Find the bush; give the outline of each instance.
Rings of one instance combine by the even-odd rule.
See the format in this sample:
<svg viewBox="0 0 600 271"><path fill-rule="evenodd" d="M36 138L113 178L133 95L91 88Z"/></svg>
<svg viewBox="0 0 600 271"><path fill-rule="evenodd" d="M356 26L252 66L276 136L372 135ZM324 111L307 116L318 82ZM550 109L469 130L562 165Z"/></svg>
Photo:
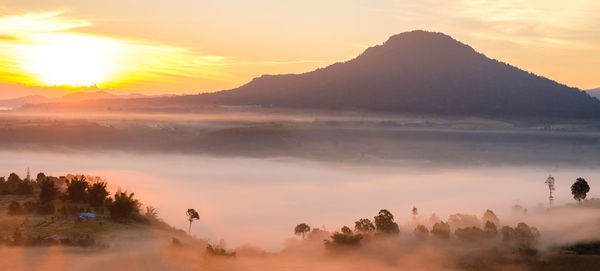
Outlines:
<svg viewBox="0 0 600 271"><path fill-rule="evenodd" d="M21 205L16 201L11 201L8 206L8 214L11 215L18 215L23 213L23 209Z"/></svg>
<svg viewBox="0 0 600 271"><path fill-rule="evenodd" d="M54 214L56 210L54 204L51 202L40 202L37 207L37 213L43 215L45 215Z"/></svg>
<svg viewBox="0 0 600 271"><path fill-rule="evenodd" d="M213 247L213 246L209 244L206 248L206 251L208 255L216 256L220 256L233 257L237 255L235 254L237 253L233 252L228 253L225 249L217 247Z"/></svg>
<svg viewBox="0 0 600 271"><path fill-rule="evenodd" d="M108 210L110 211L111 218L116 221L124 221L129 220L134 218L134 215L139 214L139 210L140 204L137 200L133 198L134 194L132 193L128 195L123 192L117 192L114 197L114 201L110 202L108 206Z"/></svg>
<svg viewBox="0 0 600 271"><path fill-rule="evenodd" d="M23 204L24 212L27 213L34 213L36 212L38 207L38 203L34 201L30 200L31 201L28 201Z"/></svg>

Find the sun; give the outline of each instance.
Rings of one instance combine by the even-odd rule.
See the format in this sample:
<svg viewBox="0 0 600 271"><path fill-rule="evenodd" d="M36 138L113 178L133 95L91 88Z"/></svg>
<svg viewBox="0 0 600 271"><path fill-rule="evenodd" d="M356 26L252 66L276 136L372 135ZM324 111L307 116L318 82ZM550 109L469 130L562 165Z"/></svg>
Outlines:
<svg viewBox="0 0 600 271"><path fill-rule="evenodd" d="M107 80L112 70L114 70L114 61L115 55L113 41L95 37L72 34L41 34L35 37L35 42L26 48L25 53L26 58L24 65L31 75L39 84L51 86L89 86L102 83Z"/></svg>

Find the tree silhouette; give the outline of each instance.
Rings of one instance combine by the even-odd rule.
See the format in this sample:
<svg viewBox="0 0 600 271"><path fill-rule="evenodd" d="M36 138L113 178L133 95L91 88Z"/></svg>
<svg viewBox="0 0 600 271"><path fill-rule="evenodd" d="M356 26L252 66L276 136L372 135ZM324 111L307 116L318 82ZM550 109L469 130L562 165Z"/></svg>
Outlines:
<svg viewBox="0 0 600 271"><path fill-rule="evenodd" d="M439 222L434 224L431 231L431 234L437 238L440 239L446 240L450 238L450 228L449 224L442 221Z"/></svg>
<svg viewBox="0 0 600 271"><path fill-rule="evenodd" d="M108 206L110 213L112 219L116 221L125 221L129 219L133 218L134 214L139 213L139 209L140 205L139 201L133 198L134 194L132 193L128 195L126 192L117 192L114 196L114 201L110 202Z"/></svg>
<svg viewBox="0 0 600 271"><path fill-rule="evenodd" d="M399 229L398 224L394 222L394 218L392 214L387 210L383 209L379 211L378 215L374 217L375 224L377 232L388 234L397 234L399 233Z"/></svg>
<svg viewBox="0 0 600 271"><path fill-rule="evenodd" d="M105 202L107 197L108 197L109 193L106 189L106 182L96 182L89 187L87 191L88 195L88 202L89 202L91 206L96 207L102 206Z"/></svg>
<svg viewBox="0 0 600 271"><path fill-rule="evenodd" d="M429 230L423 225L420 224L414 229L413 234L419 239L426 239L429 235Z"/></svg>
<svg viewBox="0 0 600 271"><path fill-rule="evenodd" d="M585 179L580 177L581 178L577 178L575 183L571 186L571 191L574 197L574 199L578 201L579 203L586 198L587 194L588 191L589 193L590 188L588 184Z"/></svg>
<svg viewBox="0 0 600 271"><path fill-rule="evenodd" d="M482 217L482 221L484 225L488 223L486 222L491 222L496 225L499 225L500 223L499 219L493 211L488 209L483 215Z"/></svg>
<svg viewBox="0 0 600 271"><path fill-rule="evenodd" d="M294 229L294 234L299 236L301 235L304 240L304 238L306 233L310 231L310 226L304 223L300 223L302 224L298 224Z"/></svg>
<svg viewBox="0 0 600 271"><path fill-rule="evenodd" d="M485 222L484 231L484 237L490 239L492 239L496 237L498 232L496 224L490 221L486 221L488 222Z"/></svg>
<svg viewBox="0 0 600 271"><path fill-rule="evenodd" d="M74 202L84 202L85 200L86 194L86 190L88 187L88 183L84 175L78 175L80 176L75 176L70 179L66 180L67 188L66 190L67 198L73 201Z"/></svg>
<svg viewBox="0 0 600 271"><path fill-rule="evenodd" d="M15 173L10 173L10 174L7 180L6 179L7 190L9 194L13 194L16 193L18 186L22 181L19 176Z"/></svg>
<svg viewBox="0 0 600 271"><path fill-rule="evenodd" d="M58 194L58 190L55 186L55 182L50 179L44 176L42 181L40 178L40 192L39 196L40 202L44 203L45 202L50 202L55 199L57 194Z"/></svg>
<svg viewBox="0 0 600 271"><path fill-rule="evenodd" d="M186 213L187 219L189 221L189 225L188 234L191 234L191 227L193 220L199 220L199 214L195 209L191 208L189 209L188 209Z"/></svg>
<svg viewBox="0 0 600 271"><path fill-rule="evenodd" d="M553 201L554 197L553 197L552 193L555 189L555 181L554 177L550 176L549 176L545 182L549 189L549 206L551 209Z"/></svg>
<svg viewBox="0 0 600 271"><path fill-rule="evenodd" d="M374 231L375 229L375 227L373 223L368 219L361 219L355 222L355 230L362 233L369 233Z"/></svg>
<svg viewBox="0 0 600 271"><path fill-rule="evenodd" d="M347 226L344 226L341 228L341 232L344 234L352 234L352 230Z"/></svg>

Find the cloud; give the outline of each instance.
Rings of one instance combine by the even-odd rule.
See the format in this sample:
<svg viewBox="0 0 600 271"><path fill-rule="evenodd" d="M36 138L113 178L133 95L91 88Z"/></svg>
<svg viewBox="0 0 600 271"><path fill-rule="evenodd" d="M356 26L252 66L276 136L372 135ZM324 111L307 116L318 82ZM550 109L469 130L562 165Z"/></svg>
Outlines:
<svg viewBox="0 0 600 271"><path fill-rule="evenodd" d="M227 74L217 67L225 65L229 57L205 55L191 49L131 39L121 39L75 32L72 30L92 26L92 21L67 17L65 11L53 11L0 17L0 69L3 73L0 77L0 81L33 85L91 85L96 84L103 87L117 87L127 84L141 83L150 84L157 82L185 78L208 78L212 80L226 80Z"/></svg>
<svg viewBox="0 0 600 271"><path fill-rule="evenodd" d="M7 34L18 35L33 33L40 33L60 31L90 26L91 22L85 20L72 18L64 16L65 11L49 11L51 12L35 13L29 13L21 15L16 15L4 17L0 17L0 34L5 35Z"/></svg>

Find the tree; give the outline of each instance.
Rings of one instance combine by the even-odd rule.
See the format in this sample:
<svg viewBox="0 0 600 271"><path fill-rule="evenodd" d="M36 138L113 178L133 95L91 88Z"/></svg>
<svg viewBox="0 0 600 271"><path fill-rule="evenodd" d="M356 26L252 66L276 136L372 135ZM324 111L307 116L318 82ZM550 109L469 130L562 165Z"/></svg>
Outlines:
<svg viewBox="0 0 600 271"><path fill-rule="evenodd" d="M482 225L477 217L478 216L466 214L457 213L449 216L448 221L449 224L454 228L462 228L475 227L479 227Z"/></svg>
<svg viewBox="0 0 600 271"><path fill-rule="evenodd" d="M55 187L55 183L51 179L47 178L44 176L45 179L40 181L40 191L39 198L42 203L50 202L55 199L58 193L58 189Z"/></svg>
<svg viewBox="0 0 600 271"><path fill-rule="evenodd" d="M344 234L352 234L352 230L347 226L344 226L341 228L341 232Z"/></svg>
<svg viewBox="0 0 600 271"><path fill-rule="evenodd" d="M368 219L361 219L355 222L355 231L363 233L370 233L374 231L375 229L375 227L373 223Z"/></svg>
<svg viewBox="0 0 600 271"><path fill-rule="evenodd" d="M419 239L427 239L427 238L429 235L429 230L423 225L420 224L414 229L413 234Z"/></svg>
<svg viewBox="0 0 600 271"><path fill-rule="evenodd" d="M587 194L588 191L589 193L590 188L588 184L584 178L577 178L575 183L571 186L571 191L573 195L575 200L576 200L580 203L586 198Z"/></svg>
<svg viewBox="0 0 600 271"><path fill-rule="evenodd" d="M442 221L439 222L434 224L431 231L431 234L435 237L439 239L446 240L450 238L450 226L449 224Z"/></svg>
<svg viewBox="0 0 600 271"><path fill-rule="evenodd" d="M86 192L85 194L87 187L88 189L88 183L86 180L85 176L81 175L77 176L75 176L70 179L66 180L67 188L66 190L67 198L73 201L74 202L85 202Z"/></svg>
<svg viewBox="0 0 600 271"><path fill-rule="evenodd" d="M501 229L501 230L503 237L503 241L508 242L513 241L516 237L516 232L512 227L508 226L503 226Z"/></svg>
<svg viewBox="0 0 600 271"><path fill-rule="evenodd" d="M555 189L555 181L554 177L550 176L549 176L545 182L549 189L549 208L553 207L552 206L553 201L554 197L553 197L552 193Z"/></svg>
<svg viewBox="0 0 600 271"><path fill-rule="evenodd" d="M6 182L7 188L9 194L14 194L17 190L18 185L22 182L22 181L19 176L15 173L11 173L8 178Z"/></svg>
<svg viewBox="0 0 600 271"><path fill-rule="evenodd" d="M191 234L191 227L193 220L199 220L199 214L195 209L191 208L189 209L188 209L186 213L187 219L189 222L189 227L188 234Z"/></svg>
<svg viewBox="0 0 600 271"><path fill-rule="evenodd" d="M108 209L110 212L111 218L116 221L121 222L125 221L132 218L137 213L139 213L139 209L140 205L139 201L133 198L134 193L129 194L128 196L126 192L117 192L114 196L114 200L108 204Z"/></svg>
<svg viewBox="0 0 600 271"><path fill-rule="evenodd" d="M18 194L22 195L29 194L33 194L34 192L34 188L33 183L29 180L25 179L18 183L17 186L15 193Z"/></svg>
<svg viewBox="0 0 600 271"><path fill-rule="evenodd" d="M8 186L4 177L0 177L0 195L4 195L9 193Z"/></svg>
<svg viewBox="0 0 600 271"><path fill-rule="evenodd" d="M109 196L109 192L106 189L106 182L96 182L89 187L87 191L88 201L93 207L98 207L102 206L105 202L107 197Z"/></svg>
<svg viewBox="0 0 600 271"><path fill-rule="evenodd" d="M499 225L500 223L499 219L498 218L493 211L492 211L488 209L483 215L482 217L482 221L484 224L484 225L488 223L486 222L490 222L496 225Z"/></svg>
<svg viewBox="0 0 600 271"><path fill-rule="evenodd" d="M304 223L300 223L302 224L298 224L294 229L294 234L299 236L301 235L304 240L304 238L306 233L310 231L310 226Z"/></svg>
<svg viewBox="0 0 600 271"><path fill-rule="evenodd" d="M488 239L492 239L496 237L498 232L497 229L496 224L490 221L486 221L488 222L485 222L484 233L484 237Z"/></svg>
<svg viewBox="0 0 600 271"><path fill-rule="evenodd" d="M468 241L477 241L481 240L484 236L484 231L478 227L467 227L460 229L456 229L455 234L456 237L461 240Z"/></svg>
<svg viewBox="0 0 600 271"><path fill-rule="evenodd" d="M397 234L399 233L399 229L398 224L394 222L394 218L392 214L387 210L383 209L379 211L378 215L374 217L375 225L377 231L381 233L390 234Z"/></svg>
<svg viewBox="0 0 600 271"><path fill-rule="evenodd" d="M540 236L539 231L534 227L529 227L526 223L520 222L522 223L518 223L517 227L515 229L515 239L520 247L526 248L530 248L533 247L538 240Z"/></svg>
<svg viewBox="0 0 600 271"><path fill-rule="evenodd" d="M36 182L39 183L44 182L42 181L46 180L47 176L42 172L41 172L37 174L36 178Z"/></svg>

